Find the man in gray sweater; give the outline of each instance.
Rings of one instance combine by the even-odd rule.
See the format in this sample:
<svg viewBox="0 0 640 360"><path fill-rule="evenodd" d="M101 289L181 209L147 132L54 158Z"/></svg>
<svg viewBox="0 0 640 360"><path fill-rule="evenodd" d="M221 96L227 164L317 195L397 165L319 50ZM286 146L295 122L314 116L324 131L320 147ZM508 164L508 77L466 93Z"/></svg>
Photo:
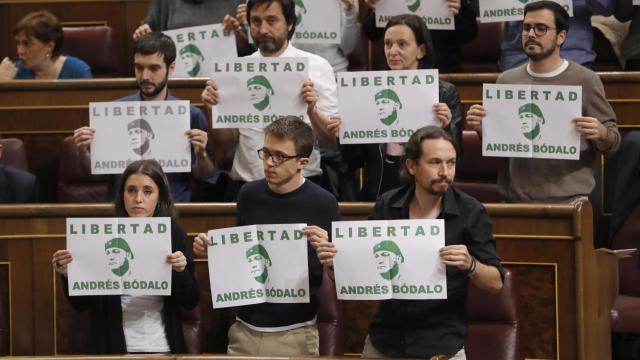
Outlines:
<svg viewBox="0 0 640 360"><path fill-rule="evenodd" d="M620 142L620 135L617 129L615 113L606 99L602 82L594 72L560 56L560 49L566 39L569 25L569 15L561 6L554 2L545 0L528 4L525 9L522 37L523 48L529 59L527 63L503 73L498 77L497 84L568 85L582 86L582 116L572 119L581 138L580 153L580 160L556 160L524 158L508 158L501 167L498 178L498 189L508 202L558 202L589 195L595 186L594 171L598 152L610 156L618 149ZM484 106L475 104L467 112L467 124L481 135L483 118L487 115Z"/></svg>

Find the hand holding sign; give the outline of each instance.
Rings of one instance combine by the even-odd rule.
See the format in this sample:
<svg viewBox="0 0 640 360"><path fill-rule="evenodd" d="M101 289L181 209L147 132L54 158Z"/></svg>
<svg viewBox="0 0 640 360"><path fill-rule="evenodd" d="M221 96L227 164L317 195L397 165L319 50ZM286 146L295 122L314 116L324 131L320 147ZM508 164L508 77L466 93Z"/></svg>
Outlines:
<svg viewBox="0 0 640 360"><path fill-rule="evenodd" d="M185 269L187 264L187 260L183 253L181 251L177 251L169 255L167 255L167 262L171 264L173 270L177 272L183 272Z"/></svg>
<svg viewBox="0 0 640 360"><path fill-rule="evenodd" d="M328 241L328 232L323 229L314 225L310 225L312 226L307 226L302 229L303 233L307 238L308 242L315 248L317 248L318 244Z"/></svg>
<svg viewBox="0 0 640 360"><path fill-rule="evenodd" d="M486 116L486 112L483 106L478 104L473 104L470 108L467 113L466 120L467 125L480 134L482 133L482 122L485 116Z"/></svg>
<svg viewBox="0 0 640 360"><path fill-rule="evenodd" d="M213 80L207 80L204 90L201 94L201 98L204 103L206 110L209 115L212 107L218 104L219 98L218 87Z"/></svg>
<svg viewBox="0 0 640 360"><path fill-rule="evenodd" d="M313 82L309 79L304 82L301 94L302 99L307 103L307 113L311 113L315 108L316 104L318 100L318 95L316 90L315 90Z"/></svg>
<svg viewBox="0 0 640 360"><path fill-rule="evenodd" d="M586 140L602 141L606 140L607 134L607 128L599 121L595 118L591 117L577 117L573 119L576 125L576 129L582 138L588 139Z"/></svg>
<svg viewBox="0 0 640 360"><path fill-rule="evenodd" d="M212 242L208 235L204 233L199 233L194 239L192 247L195 255L201 258L207 258L208 249L212 244Z"/></svg>
<svg viewBox="0 0 640 360"><path fill-rule="evenodd" d="M448 2L447 6L453 15L457 15L459 12L461 5L460 0L447 0Z"/></svg>
<svg viewBox="0 0 640 360"><path fill-rule="evenodd" d="M451 123L452 115L451 111L446 103L437 103L433 105L433 110L437 119L441 122L441 126L442 128L446 128Z"/></svg>
<svg viewBox="0 0 640 360"><path fill-rule="evenodd" d="M472 258L468 251L467 247L464 245L451 245L449 246L445 246L439 249L439 253L441 258L445 265L454 267L460 270L465 271L471 268L472 262Z"/></svg>
<svg viewBox="0 0 640 360"><path fill-rule="evenodd" d="M57 272L62 276L67 277L67 265L73 261L73 257L69 251L65 249L66 250L58 250L53 254L52 259L52 264Z"/></svg>
<svg viewBox="0 0 640 360"><path fill-rule="evenodd" d="M315 248L317 256L321 263L326 266L333 267L333 260L338 251L337 250L335 244L328 242L322 242L317 244Z"/></svg>

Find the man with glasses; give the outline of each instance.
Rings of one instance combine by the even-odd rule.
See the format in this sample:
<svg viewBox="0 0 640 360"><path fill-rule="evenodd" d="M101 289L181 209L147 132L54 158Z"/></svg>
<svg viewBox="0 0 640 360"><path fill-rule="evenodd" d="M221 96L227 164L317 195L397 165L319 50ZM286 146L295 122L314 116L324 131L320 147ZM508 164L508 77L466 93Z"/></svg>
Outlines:
<svg viewBox="0 0 640 360"><path fill-rule="evenodd" d="M561 56L567 60L571 60L581 65L589 67L596 58L596 54L592 47L593 39L593 32L591 22L591 16L594 15L612 16L615 9L615 0L568 0L572 1L573 9L573 15L569 20L571 30L566 36L566 40L561 52ZM505 30L501 48L500 68L505 71L520 65L527 61L527 55L522 51L520 35L522 28L522 21L505 22Z"/></svg>
<svg viewBox="0 0 640 360"><path fill-rule="evenodd" d="M581 138L580 153L580 160L557 160L522 158L509 158L500 169L498 180L498 189L508 202L558 202L589 195L595 186L594 171L597 154L612 155L620 145L620 135L616 126L616 116L606 99L602 82L594 72L574 62L561 58L560 49L566 40L569 29L569 16L562 6L552 1L545 0L525 5L524 21L521 32L523 48L529 59L527 63L501 74L498 78L497 84L553 85L582 86L582 116L572 119ZM482 120L487 115L482 105L472 105L467 114L467 123L481 135L482 129Z"/></svg>
<svg viewBox="0 0 640 360"><path fill-rule="evenodd" d="M253 155L262 160L265 178L247 183L241 188L238 196L236 225L303 223L309 224L302 230L311 245L328 241L331 222L340 220L338 204L334 196L302 176L302 171L308 164L315 140L311 127L297 117L289 116L274 122L265 128L264 145ZM316 325L317 303L317 293L322 280L323 269L312 247L308 246L307 254L309 271L310 302L293 304L267 303L239 307L236 321L229 330L228 354L248 356L311 356L319 354L318 330ZM194 239L193 250L198 256L206 257L211 241L206 234L200 234Z"/></svg>

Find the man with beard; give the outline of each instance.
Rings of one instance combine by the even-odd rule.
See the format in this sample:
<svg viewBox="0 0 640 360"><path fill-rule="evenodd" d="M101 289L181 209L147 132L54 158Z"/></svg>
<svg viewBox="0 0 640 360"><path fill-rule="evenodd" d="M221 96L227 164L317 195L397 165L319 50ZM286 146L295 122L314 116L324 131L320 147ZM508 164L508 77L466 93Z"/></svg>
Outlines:
<svg viewBox="0 0 640 360"><path fill-rule="evenodd" d="M463 346L468 332L466 306L468 282L473 281L479 288L496 293L502 288L503 272L497 253L492 231L492 224L488 214L480 202L452 186L455 177L456 157L456 145L452 137L441 127L428 126L417 130L405 145L404 175L410 184L384 193L376 203L368 220L427 219L443 219L445 226L445 246L439 249L440 258L446 266L447 298L443 300L387 300L382 302L370 326L369 335L365 341L363 357L392 357L429 358L443 354L449 359L466 359ZM337 250L334 244L327 241L317 244L316 251L321 262L331 268Z"/></svg>
<svg viewBox="0 0 640 360"><path fill-rule="evenodd" d="M620 136L616 126L616 116L606 98L601 80L595 73L574 62L561 57L560 50L566 39L569 25L569 16L562 6L552 1L545 0L525 5L522 32L522 46L529 59L527 63L503 73L498 77L497 84L551 85L582 86L582 116L567 121L573 121L581 138L580 153L579 160L557 160L522 158L508 158L501 167L498 178L498 189L508 202L553 202L568 201L577 197L589 195L595 186L594 170L598 154L611 155L619 148ZM472 105L467 114L467 124L481 135L483 118L487 115L482 105Z"/></svg>
<svg viewBox="0 0 640 360"><path fill-rule="evenodd" d="M161 33L153 32L141 36L136 42L134 49L134 65L136 78L139 88L139 92L115 101L170 101L178 99L170 94L167 86L168 78L175 68L176 48L171 38ZM208 127L204 113L191 105L190 110L190 130L182 134L176 134L176 136L184 135L190 139L192 150L192 173L195 178L204 180L212 175L214 168L214 164L207 153ZM175 202L191 202L190 177L188 173L167 173L172 197ZM75 130L73 135L84 169L90 173L90 146L95 135L95 129L86 126ZM120 176L115 175L110 178L107 200L112 201Z"/></svg>
<svg viewBox="0 0 640 360"><path fill-rule="evenodd" d="M249 0L246 9L252 38L259 49L251 57L307 57L309 62L309 80L305 81L300 96L307 104L307 114L314 131L321 137L330 142L336 141L326 127L329 117L337 114L337 87L334 73L329 63L319 56L297 49L290 44L290 40L295 30L295 6L293 0ZM211 135L216 137L216 141L229 147L237 145L230 175L233 180L232 188L227 191L230 200L234 201L239 187L246 182L264 178L265 174L259 159L255 157L256 151L262 147L264 139L264 132L262 128L245 128L241 129L215 129ZM207 115L211 116L211 107L218 103L219 95L225 93L210 79L201 95L207 109ZM314 148L309 160L309 164L302 171L302 175L316 182L321 182L320 156L318 149Z"/></svg>

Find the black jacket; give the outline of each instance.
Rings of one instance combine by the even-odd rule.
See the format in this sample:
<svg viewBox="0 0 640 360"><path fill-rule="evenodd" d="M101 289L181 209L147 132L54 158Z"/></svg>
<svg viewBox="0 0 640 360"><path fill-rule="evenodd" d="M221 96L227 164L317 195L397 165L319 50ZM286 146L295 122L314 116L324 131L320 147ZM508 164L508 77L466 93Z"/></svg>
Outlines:
<svg viewBox="0 0 640 360"><path fill-rule="evenodd" d="M199 287L194 275L195 264L193 258L191 241L181 227L172 221L171 227L172 251L181 251L187 259L187 266L183 272L172 271L171 296L163 296L163 303L162 316L165 327L166 337L172 353L177 354L182 354L186 352L186 346L182 330L180 307L187 309L193 309L199 302ZM121 300L119 295L99 296L69 296L68 289L68 282L66 277L62 277L62 285L66 296L72 306L78 311L90 311L89 339L86 354L127 354L127 349L123 329Z"/></svg>
<svg viewBox="0 0 640 360"><path fill-rule="evenodd" d="M358 201L374 201L383 193L394 188L400 187L402 183L400 176L400 172L403 166L400 157L386 156L386 144L382 144L363 144L341 145L340 149L344 160L352 169L363 168L364 172L364 183L358 197ZM453 137L458 147L458 160L462 155L462 132L464 124L462 114L462 108L458 92L455 86L448 82L439 80L439 101L447 104L451 111L452 115L451 123L446 129Z"/></svg>

